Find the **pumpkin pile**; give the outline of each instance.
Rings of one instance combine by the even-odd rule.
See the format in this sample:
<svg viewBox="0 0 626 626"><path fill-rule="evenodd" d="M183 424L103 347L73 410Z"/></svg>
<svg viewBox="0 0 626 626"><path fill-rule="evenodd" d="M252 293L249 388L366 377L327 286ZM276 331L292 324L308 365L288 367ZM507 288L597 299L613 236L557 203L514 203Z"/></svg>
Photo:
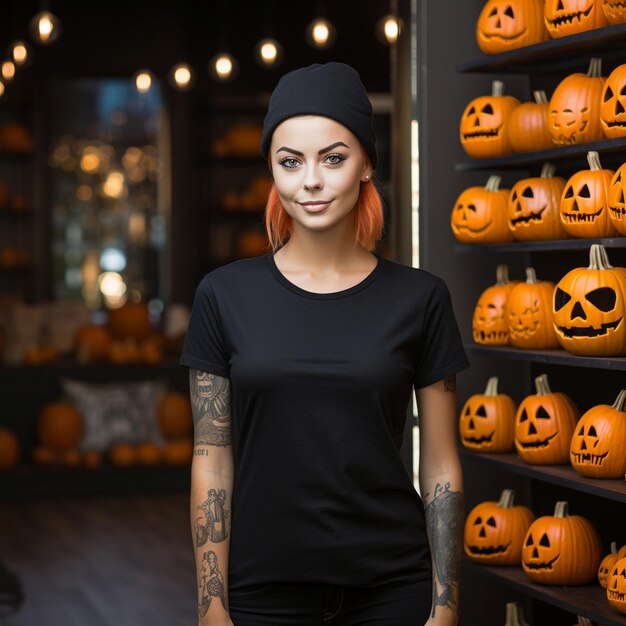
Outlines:
<svg viewBox="0 0 626 626"><path fill-rule="evenodd" d="M36 428L38 443L32 451L32 459L39 464L48 464L72 466L78 466L83 464L83 457L79 449L84 430L83 416L73 405L62 401L47 402L39 413Z"/></svg>
<svg viewBox="0 0 626 626"><path fill-rule="evenodd" d="M5 427L0 427L0 471L16 467L21 457L21 446L15 433L11 430Z"/></svg>

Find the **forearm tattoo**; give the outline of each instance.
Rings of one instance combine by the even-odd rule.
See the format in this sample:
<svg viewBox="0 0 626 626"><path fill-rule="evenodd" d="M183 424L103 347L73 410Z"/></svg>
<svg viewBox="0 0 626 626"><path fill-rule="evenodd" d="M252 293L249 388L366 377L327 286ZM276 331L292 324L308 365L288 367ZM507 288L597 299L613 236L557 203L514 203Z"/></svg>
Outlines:
<svg viewBox="0 0 626 626"><path fill-rule="evenodd" d="M207 445L226 446L231 445L231 424L230 381L226 378L196 369L190 369L189 380L194 423L194 455L206 455L207 451L196 446Z"/></svg>
<svg viewBox="0 0 626 626"><path fill-rule="evenodd" d="M453 375L449 377L444 379L444 390L447 391L456 391L456 377L457 376Z"/></svg>
<svg viewBox="0 0 626 626"><path fill-rule="evenodd" d="M214 543L218 543L224 541L229 535L227 525L230 516L230 512L225 506L227 498L226 490L222 489L209 489L207 493L207 498L202 504L197 507L202 513L195 521L195 538L196 548L203 546L209 540Z"/></svg>
<svg viewBox="0 0 626 626"><path fill-rule="evenodd" d="M224 580L223 576L219 568L217 554L213 551L209 550L203 554L199 579L200 599L198 606L198 611L199 617L204 617L208 611L213 597L219 597L221 601L223 608L228 611Z"/></svg>
<svg viewBox="0 0 626 626"><path fill-rule="evenodd" d="M433 571L433 590L432 617L435 617L437 606L446 606L458 615L458 587L463 529L463 495L461 491L451 491L449 482L442 485L438 482L435 487L434 498L425 506L425 518L432 551Z"/></svg>

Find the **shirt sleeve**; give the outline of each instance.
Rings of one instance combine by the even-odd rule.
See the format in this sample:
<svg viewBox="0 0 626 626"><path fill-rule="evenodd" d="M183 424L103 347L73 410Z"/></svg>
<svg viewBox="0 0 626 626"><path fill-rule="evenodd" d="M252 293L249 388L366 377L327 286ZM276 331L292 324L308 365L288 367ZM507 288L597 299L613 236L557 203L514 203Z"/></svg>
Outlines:
<svg viewBox="0 0 626 626"><path fill-rule="evenodd" d="M213 287L209 278L205 276L196 289L189 323L179 364L218 375L226 378L230 378L229 356Z"/></svg>
<svg viewBox="0 0 626 626"><path fill-rule="evenodd" d="M449 291L445 282L440 278L428 301L424 318L424 322L418 345L414 381L415 389L421 388L443 379L469 367L470 363L464 350Z"/></svg>

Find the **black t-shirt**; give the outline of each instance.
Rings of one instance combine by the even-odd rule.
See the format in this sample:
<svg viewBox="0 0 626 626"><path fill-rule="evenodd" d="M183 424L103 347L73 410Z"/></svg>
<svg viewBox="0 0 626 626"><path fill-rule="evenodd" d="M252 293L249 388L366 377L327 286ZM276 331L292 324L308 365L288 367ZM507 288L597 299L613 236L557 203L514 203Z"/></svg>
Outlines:
<svg viewBox="0 0 626 626"><path fill-rule="evenodd" d="M290 282L279 270L271 253L237 260L209 272L198 285L180 364L230 378L235 474L232 502L229 571L230 588L274 582L305 582L360 587L417 582L432 576L422 502L399 455L412 389L426 386L469 367L445 281L429 272L379 257L377 266L366 278L352 287L332 293L313 293Z"/></svg>

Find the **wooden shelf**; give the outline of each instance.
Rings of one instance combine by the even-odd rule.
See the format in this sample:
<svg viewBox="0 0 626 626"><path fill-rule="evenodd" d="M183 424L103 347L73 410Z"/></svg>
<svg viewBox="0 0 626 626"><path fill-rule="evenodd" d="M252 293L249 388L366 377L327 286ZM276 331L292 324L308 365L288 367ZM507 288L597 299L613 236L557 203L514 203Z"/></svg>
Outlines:
<svg viewBox="0 0 626 626"><path fill-rule="evenodd" d="M558 465L554 466L542 465L531 465L522 460L515 452L492 454L480 454L462 447L460 451L462 458L473 462L485 464L499 470L508 471L534 479L539 480L607 499L619 502L626 503L626 480L610 479L597 479L587 478L576 473L570 465Z"/></svg>
<svg viewBox="0 0 626 626"><path fill-rule="evenodd" d="M600 244L607 248L622 248L626 247L626 236L619 237L586 239L576 238L560 240L530 241L518 241L506 243L480 244L469 244L455 243L454 250L461 253L474 252L517 252L570 250L589 249L592 244Z"/></svg>
<svg viewBox="0 0 626 626"><path fill-rule="evenodd" d="M511 347L495 347L485 346L474 343L465 343L464 348L468 351L478 356L485 356L533 362L554 364L599 369L626 371L626 357L590 357L574 355L562 349L548 350L524 350Z"/></svg>
<svg viewBox="0 0 626 626"><path fill-rule="evenodd" d="M521 567L503 567L479 565L464 557L462 566L468 575L482 575L520 591L527 595L577 615L581 615L605 626L626 626L626 615L622 615L611 608L606 598L606 591L598 584L592 584L572 587L540 585L531 582Z"/></svg>
<svg viewBox="0 0 626 626"><path fill-rule="evenodd" d="M591 56L598 56L607 61L618 61L626 58L626 49L623 44L626 33L626 24L617 24L565 37L555 39L495 55L483 55L478 59L457 66L457 71L463 73L560 74L566 71L587 70Z"/></svg>

